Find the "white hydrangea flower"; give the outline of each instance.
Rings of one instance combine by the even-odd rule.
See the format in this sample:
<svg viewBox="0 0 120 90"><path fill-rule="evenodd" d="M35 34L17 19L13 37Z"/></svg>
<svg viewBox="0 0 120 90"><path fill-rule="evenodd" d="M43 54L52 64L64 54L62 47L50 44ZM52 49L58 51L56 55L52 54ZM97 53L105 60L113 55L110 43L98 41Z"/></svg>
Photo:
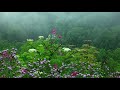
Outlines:
<svg viewBox="0 0 120 90"><path fill-rule="evenodd" d="M34 40L32 39L27 39L28 42L32 42Z"/></svg>
<svg viewBox="0 0 120 90"><path fill-rule="evenodd" d="M50 33L48 36L48 39L52 38L51 37Z"/></svg>
<svg viewBox="0 0 120 90"><path fill-rule="evenodd" d="M38 46L43 47L43 45L41 44Z"/></svg>
<svg viewBox="0 0 120 90"><path fill-rule="evenodd" d="M35 72L34 73L34 74L38 74L39 72L40 75L44 73L42 72L37 71Z"/></svg>
<svg viewBox="0 0 120 90"><path fill-rule="evenodd" d="M38 74L38 71L37 71L35 72L34 73L34 74Z"/></svg>
<svg viewBox="0 0 120 90"><path fill-rule="evenodd" d="M39 74L43 74L43 72L39 72Z"/></svg>
<svg viewBox="0 0 120 90"><path fill-rule="evenodd" d="M62 49L66 52L70 51L72 50L68 48L64 48Z"/></svg>
<svg viewBox="0 0 120 90"><path fill-rule="evenodd" d="M38 36L39 39L44 39L44 36Z"/></svg>
<svg viewBox="0 0 120 90"><path fill-rule="evenodd" d="M28 50L31 54L31 52L37 52L37 50L35 49L30 49Z"/></svg>
<svg viewBox="0 0 120 90"><path fill-rule="evenodd" d="M20 57L19 55L15 55L14 58L16 59Z"/></svg>
<svg viewBox="0 0 120 90"><path fill-rule="evenodd" d="M46 41L50 40L50 38L46 38Z"/></svg>

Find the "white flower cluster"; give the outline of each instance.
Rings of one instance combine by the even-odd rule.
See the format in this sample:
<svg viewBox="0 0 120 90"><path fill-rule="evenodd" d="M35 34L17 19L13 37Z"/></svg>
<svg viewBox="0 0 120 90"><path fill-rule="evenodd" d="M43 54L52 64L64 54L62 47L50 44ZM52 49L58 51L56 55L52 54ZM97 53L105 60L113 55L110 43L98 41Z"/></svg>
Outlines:
<svg viewBox="0 0 120 90"><path fill-rule="evenodd" d="M48 38L46 38L46 41L51 40Z"/></svg>
<svg viewBox="0 0 120 90"><path fill-rule="evenodd" d="M40 74L40 75L44 73L42 72L37 71L33 73L36 74Z"/></svg>
<svg viewBox="0 0 120 90"><path fill-rule="evenodd" d="M14 58L16 59L20 57L19 55L15 55Z"/></svg>
<svg viewBox="0 0 120 90"><path fill-rule="evenodd" d="M39 39L44 39L44 36L38 36Z"/></svg>
<svg viewBox="0 0 120 90"><path fill-rule="evenodd" d="M37 52L37 50L35 49L29 49L28 52L32 53L33 52Z"/></svg>
<svg viewBox="0 0 120 90"><path fill-rule="evenodd" d="M48 36L49 40L51 37L50 33Z"/></svg>
<svg viewBox="0 0 120 90"><path fill-rule="evenodd" d="M34 40L32 39L27 39L28 42L32 42Z"/></svg>
<svg viewBox="0 0 120 90"><path fill-rule="evenodd" d="M51 36L50 33L46 39L47 41L51 39Z"/></svg>
<svg viewBox="0 0 120 90"><path fill-rule="evenodd" d="M68 48L64 48L62 49L66 52L70 51L72 50Z"/></svg>
<svg viewBox="0 0 120 90"><path fill-rule="evenodd" d="M41 44L38 46L43 47L43 45Z"/></svg>

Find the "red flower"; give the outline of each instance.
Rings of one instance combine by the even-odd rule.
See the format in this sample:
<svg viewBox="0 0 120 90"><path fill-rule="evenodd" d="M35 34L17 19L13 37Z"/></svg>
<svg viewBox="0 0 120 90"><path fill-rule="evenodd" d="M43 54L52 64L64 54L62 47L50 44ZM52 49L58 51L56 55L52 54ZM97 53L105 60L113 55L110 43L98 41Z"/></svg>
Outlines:
<svg viewBox="0 0 120 90"><path fill-rule="evenodd" d="M59 34L58 38L62 38L61 34L60 36Z"/></svg>
<svg viewBox="0 0 120 90"><path fill-rule="evenodd" d="M71 76L77 76L78 72L76 71L75 71L71 73Z"/></svg>
<svg viewBox="0 0 120 90"><path fill-rule="evenodd" d="M57 69L58 68L57 64L54 64L54 68Z"/></svg>

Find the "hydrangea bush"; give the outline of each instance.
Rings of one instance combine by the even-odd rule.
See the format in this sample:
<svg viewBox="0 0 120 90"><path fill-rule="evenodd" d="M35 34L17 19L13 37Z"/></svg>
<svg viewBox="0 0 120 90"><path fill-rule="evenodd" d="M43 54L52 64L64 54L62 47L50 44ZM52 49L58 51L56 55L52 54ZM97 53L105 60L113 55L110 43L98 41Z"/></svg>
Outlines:
<svg viewBox="0 0 120 90"><path fill-rule="evenodd" d="M96 48L88 44L84 44L82 47L78 48L71 49L67 47L63 47L60 42L59 42L62 37L60 34L59 36L54 28L49 36L46 38L43 36L39 36L38 39L39 40L27 39L26 43L22 46L19 54L16 53L17 49L14 49L14 47L11 51L9 50L5 50L1 51L0 60L0 66L1 64L0 71L0 75L1 77L12 78L103 78L106 74L102 68L101 66L101 62L98 62L97 58L96 58L99 53ZM111 77L116 74L110 74L112 75L108 77Z"/></svg>
<svg viewBox="0 0 120 90"><path fill-rule="evenodd" d="M5 78L11 78L19 76L21 73L20 74L21 65L19 60L18 59L18 55L16 55L17 49L13 48L11 49L13 50L7 50L9 49L1 51L0 54L0 77Z"/></svg>

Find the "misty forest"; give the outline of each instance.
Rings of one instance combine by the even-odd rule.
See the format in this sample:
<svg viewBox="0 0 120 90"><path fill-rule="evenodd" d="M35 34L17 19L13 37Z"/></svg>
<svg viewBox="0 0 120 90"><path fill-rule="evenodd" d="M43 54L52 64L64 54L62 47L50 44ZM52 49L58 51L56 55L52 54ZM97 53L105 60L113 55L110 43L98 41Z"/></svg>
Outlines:
<svg viewBox="0 0 120 90"><path fill-rule="evenodd" d="M0 78L119 78L120 76L120 12L0 12Z"/></svg>

